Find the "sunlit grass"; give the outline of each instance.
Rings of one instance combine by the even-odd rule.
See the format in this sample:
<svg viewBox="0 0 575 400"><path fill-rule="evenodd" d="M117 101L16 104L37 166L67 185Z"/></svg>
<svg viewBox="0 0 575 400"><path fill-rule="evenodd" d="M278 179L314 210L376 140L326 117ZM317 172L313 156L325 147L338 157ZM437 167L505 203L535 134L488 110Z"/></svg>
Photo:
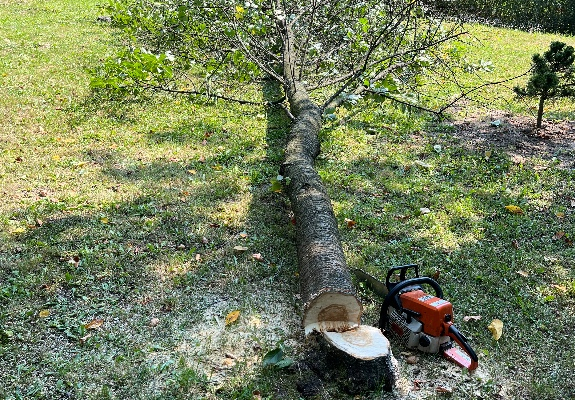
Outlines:
<svg viewBox="0 0 575 400"><path fill-rule="evenodd" d="M279 112L224 103L194 104L187 99L158 95L136 100L113 99L89 92L87 67L93 67L114 51L117 40L107 26L96 22L97 2L31 1L0 3L0 112L4 117L0 132L0 392L7 398L165 398L252 399L256 390L266 397L297 398L297 374L261 368L261 356L282 341L296 360L303 343L293 231L286 198L269 190L270 180L278 174L288 120ZM481 356L482 375L468 378L457 373L450 382L463 381L485 398L504 386L512 398L568 398L574 391L569 375L573 357L568 328L575 325L573 260L575 252L567 239L574 239L573 172L538 157L519 165L494 146L488 159L483 148L467 148L452 137L453 126L430 124L429 118L407 113L384 103L378 107L369 104L358 116L341 110L340 121L327 123L321 134L322 150L317 167L331 196L350 267L360 267L382 277L390 266L417 262L427 276L439 271L441 284L456 307L458 323ZM471 61L492 59L495 69L481 79L504 79L529 67L531 53L545 49L554 36L472 26L466 52ZM489 106L529 112L505 87L491 87L483 93ZM417 366L401 365L407 375L417 368L432 383L449 364L434 357L423 357ZM375 323L380 305L371 292L360 290L366 309L365 323ZM485 327L492 317L505 321L504 338L495 343ZM568 115L571 103L557 102L548 115ZM239 323L225 327L224 317L231 311L240 310ZM100 329L87 331L86 324L99 317L105 321ZM511 215L504 207L512 203L523 208L524 215ZM461 323L463 315L483 315L479 323ZM331 398L351 398L334 388L328 388ZM456 390L451 398L468 398L466 390ZM422 396L436 397L433 386ZM227 362L226 352L238 357Z"/></svg>

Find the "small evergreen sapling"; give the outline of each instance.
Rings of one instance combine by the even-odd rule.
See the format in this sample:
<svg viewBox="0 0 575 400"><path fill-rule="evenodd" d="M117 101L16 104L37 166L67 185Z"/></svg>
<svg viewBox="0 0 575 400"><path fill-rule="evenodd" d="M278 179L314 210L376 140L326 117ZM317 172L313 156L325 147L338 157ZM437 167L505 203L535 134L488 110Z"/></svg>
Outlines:
<svg viewBox="0 0 575 400"><path fill-rule="evenodd" d="M560 97L575 96L575 77L573 64L575 60L575 49L562 42L555 41L550 44L550 48L543 55L537 54L533 54L531 76L525 88L515 87L514 90L520 96L539 97L539 105L537 119L537 128L542 128L542 118L545 100L552 98Z"/></svg>

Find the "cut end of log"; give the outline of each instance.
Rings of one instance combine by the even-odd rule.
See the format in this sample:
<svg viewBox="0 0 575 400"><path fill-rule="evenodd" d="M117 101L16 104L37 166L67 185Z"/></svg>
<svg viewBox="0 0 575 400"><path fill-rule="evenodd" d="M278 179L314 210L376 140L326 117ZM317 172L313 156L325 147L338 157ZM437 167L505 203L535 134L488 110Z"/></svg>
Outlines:
<svg viewBox="0 0 575 400"><path fill-rule="evenodd" d="M390 344L388 340L382 333L380 329L365 325L361 325L353 329L343 332L322 332L328 343L342 351L357 359L364 360L373 360L382 357L388 357L390 354Z"/></svg>
<svg viewBox="0 0 575 400"><path fill-rule="evenodd" d="M320 332L346 332L359 326L362 312L362 306L358 299L352 295L339 292L326 292L317 296L307 305L304 317L303 323L306 335L312 333L314 330Z"/></svg>

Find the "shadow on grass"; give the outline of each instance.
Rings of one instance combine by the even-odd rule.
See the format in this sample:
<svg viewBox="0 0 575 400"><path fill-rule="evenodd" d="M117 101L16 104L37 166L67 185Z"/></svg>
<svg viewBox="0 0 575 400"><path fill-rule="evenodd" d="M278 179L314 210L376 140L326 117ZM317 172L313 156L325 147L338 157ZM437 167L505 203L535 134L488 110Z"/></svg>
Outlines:
<svg viewBox="0 0 575 400"><path fill-rule="evenodd" d="M0 293L0 339L2 346L0 357L4 371L21 371L16 375L3 377L7 389L15 395L61 398L72 396L87 398L200 398L204 397L239 398L256 390L285 390L271 385L284 379L278 371L257 368L262 356L282 341L299 341L299 317L297 307L297 270L285 201L280 195L269 191L270 171L277 171L278 150L256 151L261 146L239 132L230 132L200 120L168 131L161 129L148 132L149 146L168 142L186 146L206 148L205 158L192 160L177 160L162 156L148 163L124 155L121 150L94 148L85 150L85 160L97 166L103 182L110 182L110 191L121 194L108 201L80 204L65 200L40 199L29 208L13 212L13 218L31 221L25 232L13 233L0 247L0 280L7 283ZM138 104L134 103L105 117L132 124L128 116ZM93 112L98 112L98 104L91 98L73 124L79 124ZM281 144L282 132L275 126L268 131L269 148ZM233 324L224 323L227 314L239 309L241 317ZM128 183L137 189L123 189ZM273 120L283 125L283 118Z"/></svg>
<svg viewBox="0 0 575 400"><path fill-rule="evenodd" d="M204 160L173 160L163 155L145 164L116 150L87 149L85 159L98 165L102 180L109 180L113 190L123 191L123 185L135 185L137 189L119 200L86 205L43 199L12 216L31 222L25 233L14 233L0 247L2 289L0 293L0 359L6 370L19 372L3 378L10 391L30 397L135 398L252 398L255 391L275 398L294 399L297 376L281 370L260 368L262 356L283 341L296 355L302 340L299 314L297 265L286 199L269 191L269 181L278 171L288 121L279 110L268 110L264 148L238 130L227 130L204 120L146 132L149 147L168 143L206 149ZM558 393L565 397L574 390L569 374L569 328L575 324L574 292L553 288L575 280L569 263L574 253L568 242L551 238L558 231L572 232L572 221L554 216L573 189L568 171L532 171L512 163L504 151L495 151L487 161L483 151L443 139L441 153L433 150L438 138L421 137L413 141L384 130L371 134L372 154L337 159L345 144L327 145L326 158L318 163L333 200L350 266L363 268L381 277L391 265L418 262L428 276L440 270L440 282L456 308L457 322L481 354L495 385L508 385L517 371L528 378L543 372L551 378L525 388L523 393ZM461 316L478 314L485 322L498 317L506 322L504 340L493 343L483 324L462 324ZM378 303L369 296L365 322L375 323ZM432 382L437 360L418 366ZM525 215L512 215L503 208L510 203L524 208ZM235 310L241 311L238 321L226 324L225 317ZM540 347L525 360L524 350L534 343ZM344 218L356 220L356 228L348 228ZM349 135L365 135L359 129Z"/></svg>

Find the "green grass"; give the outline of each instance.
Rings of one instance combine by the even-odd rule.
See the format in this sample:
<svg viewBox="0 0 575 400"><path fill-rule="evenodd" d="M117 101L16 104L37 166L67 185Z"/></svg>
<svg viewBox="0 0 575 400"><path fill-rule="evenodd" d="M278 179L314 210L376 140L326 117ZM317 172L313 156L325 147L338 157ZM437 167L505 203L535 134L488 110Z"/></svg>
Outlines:
<svg viewBox="0 0 575 400"><path fill-rule="evenodd" d="M299 359L303 344L293 230L285 197L269 191L270 180L277 175L288 120L279 112L224 103L195 105L183 98L156 96L136 101L112 100L89 92L87 70L115 51L119 40L108 26L96 22L98 1L0 1L0 107L4 123L0 125L0 383L0 398L11 399L179 399L252 399L256 390L263 398L296 399L297 373L260 366L263 355L283 341L289 357ZM455 305L457 322L480 355L480 371L469 378L435 356L423 356L416 366L406 364L394 344L405 379L425 380L421 398L435 398L438 383L456 388L451 398L483 398L503 393L510 398L568 398L573 396L571 331L575 323L575 247L553 237L559 230L574 238L574 173L535 156L518 165L496 146L487 160L484 147L470 149L451 134L453 129L386 106L370 108L342 125L329 123L322 132L323 148L317 167L331 195L350 267L360 267L382 277L389 266L417 262L428 275L440 270L440 282ZM496 69L487 79L502 79L528 68L530 55L545 48L553 36L477 27L472 29L486 47L468 46L469 59L492 59ZM368 324L376 321L380 301L360 287ZM485 326L495 317L505 322L503 337L496 343ZM505 91L506 100L492 106L528 113L528 108ZM572 103L558 102L550 115L568 115ZM226 327L225 316L236 309L241 312L238 322ZM352 398L329 386L324 398ZM503 208L510 203L522 207L524 215L512 215ZM463 315L482 315L481 321L463 323ZM346 228L345 218L357 221L355 229ZM483 93L497 99L503 88ZM91 321L103 320L100 328L88 329ZM263 262L255 261L253 253L262 253ZM239 245L249 248L244 253L233 250Z"/></svg>

